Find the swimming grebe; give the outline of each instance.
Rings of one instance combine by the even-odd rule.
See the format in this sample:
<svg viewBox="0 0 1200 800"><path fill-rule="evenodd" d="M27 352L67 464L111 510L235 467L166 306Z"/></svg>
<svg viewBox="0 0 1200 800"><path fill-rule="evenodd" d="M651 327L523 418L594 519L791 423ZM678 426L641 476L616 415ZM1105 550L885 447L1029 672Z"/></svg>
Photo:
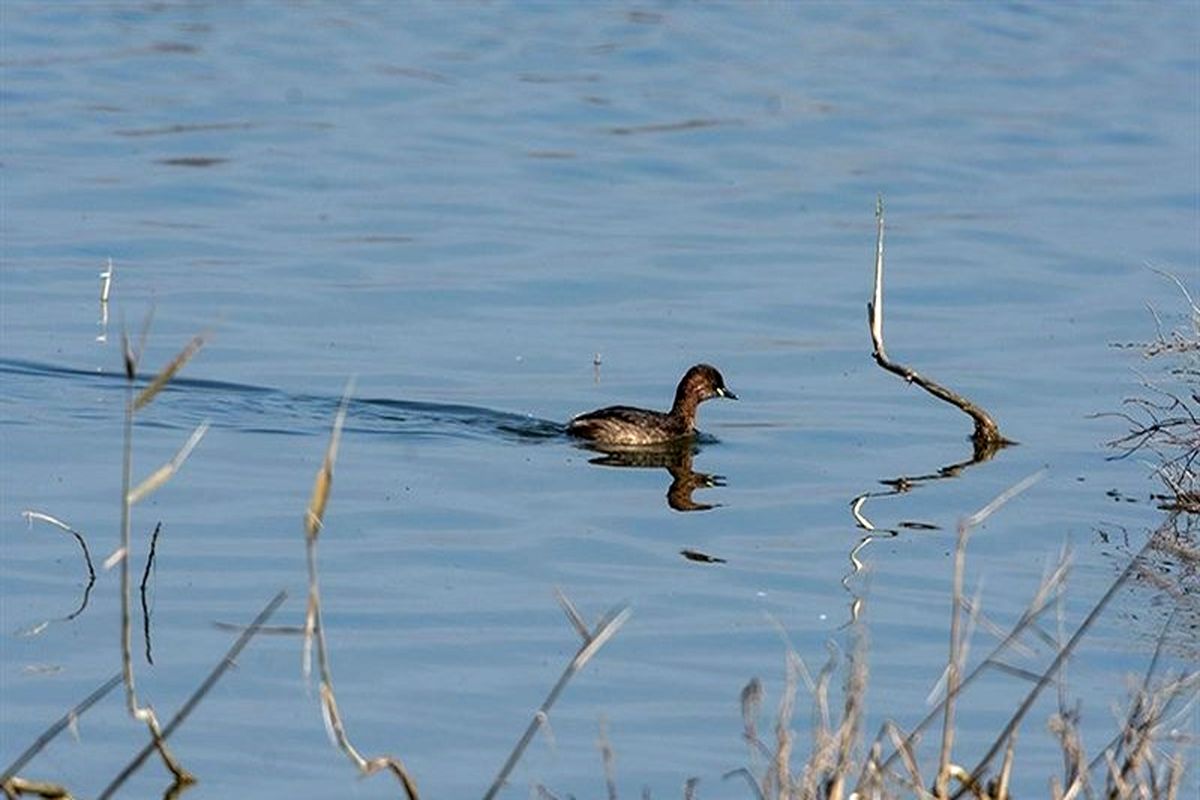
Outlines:
<svg viewBox="0 0 1200 800"><path fill-rule="evenodd" d="M706 364L698 364L688 370L679 383L671 410L665 413L625 406L611 406L577 416L568 423L567 432L571 435L605 445L632 446L656 445L691 436L695 433L695 421L699 402L715 397L737 399L736 395L725 387L723 378L716 368Z"/></svg>

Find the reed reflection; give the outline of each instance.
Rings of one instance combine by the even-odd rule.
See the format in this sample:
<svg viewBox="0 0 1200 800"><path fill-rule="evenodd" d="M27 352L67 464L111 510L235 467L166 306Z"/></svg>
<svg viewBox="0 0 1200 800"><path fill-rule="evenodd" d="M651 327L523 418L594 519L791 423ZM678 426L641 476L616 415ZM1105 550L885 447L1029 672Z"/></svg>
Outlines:
<svg viewBox="0 0 1200 800"><path fill-rule="evenodd" d="M589 459L589 463L601 466L635 468L665 469L672 478L666 493L666 502L671 509L681 512L710 510L722 504L700 502L693 498L694 490L725 486L725 478L719 475L697 472L693 469L693 460L700 448L694 440L684 440L650 448L646 447L616 447L591 444L584 447L600 454Z"/></svg>

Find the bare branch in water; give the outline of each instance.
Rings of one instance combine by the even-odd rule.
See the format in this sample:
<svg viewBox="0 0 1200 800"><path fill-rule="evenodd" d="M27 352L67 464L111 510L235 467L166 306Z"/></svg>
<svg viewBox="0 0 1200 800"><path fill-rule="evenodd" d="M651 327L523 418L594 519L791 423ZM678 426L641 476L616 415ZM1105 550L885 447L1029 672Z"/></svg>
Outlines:
<svg viewBox="0 0 1200 800"><path fill-rule="evenodd" d="M63 521L46 513L34 510L24 510L22 515L31 527L35 520L48 523L73 536L80 546L84 559L88 577L79 606L72 612L59 620L51 621L69 621L75 618L85 610L88 604L91 591L94 585L96 578L94 567L86 541L82 534ZM45 628L51 620L34 627L39 632Z"/></svg>
<svg viewBox="0 0 1200 800"><path fill-rule="evenodd" d="M883 332L883 303L884 223L883 203L881 195L877 200L877 236L873 298L868 304L868 321L874 349L873 356L879 366L920 387L937 398L954 406L971 417L974 423L972 439L975 450L976 460L986 460L1001 448L1013 443L1001 434L997 424L986 411L963 396L921 375L911 368L891 360L885 350Z"/></svg>
<svg viewBox="0 0 1200 800"><path fill-rule="evenodd" d="M145 645L145 656L148 663L153 666L150 626L151 617L147 599L147 586L156 555L156 545L162 524L160 520L156 525L152 535L147 559L140 586L140 596L143 615L143 630Z"/></svg>

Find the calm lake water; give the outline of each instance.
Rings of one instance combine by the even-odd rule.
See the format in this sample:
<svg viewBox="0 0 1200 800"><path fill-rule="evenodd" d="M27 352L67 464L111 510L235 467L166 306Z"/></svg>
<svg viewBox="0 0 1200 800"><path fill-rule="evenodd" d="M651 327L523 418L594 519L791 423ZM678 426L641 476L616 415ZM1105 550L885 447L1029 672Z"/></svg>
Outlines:
<svg viewBox="0 0 1200 800"><path fill-rule="evenodd" d="M142 367L154 373L199 330L212 339L135 426L134 476L149 475L206 419L213 426L177 476L135 511L132 562L139 577L155 523L162 523L151 584L153 667L134 636L140 694L166 718L182 703L234 638L213 622L246 623L277 589L291 592L273 623L302 623L306 581L301 519L343 386L357 380L319 553L325 621L341 713L358 748L402 757L427 797L481 796L579 642L553 598L560 586L590 620L626 601L633 617L572 682L501 796L604 793L597 725L605 719L621 796L675 797L694 775L701 796L751 796L721 774L753 763L742 740L738 692L753 675L765 681L768 731L784 683L785 636L815 670L831 642L847 647L851 603L859 598L871 649L867 728L919 720L945 661L955 523L1010 485L1044 467L1045 478L981 527L970 543L967 587L997 624L1011 625L1058 552L1069 545L1076 559L1062 625L1070 632L1164 515L1147 498L1160 487L1145 460L1108 461L1104 442L1125 431L1108 413L1158 368L1116 345L1153 338L1152 305L1172 327L1186 308L1178 289L1147 266L1199 283L1200 15L1196 5L599 4L5 3L0 6L2 253L0 276L0 762L7 764L52 721L119 667L119 576L98 566L119 544L122 406L121 329L137 333L154 310ZM201 780L187 797L397 796L390 777L362 780L328 741L316 693L303 682L297 637L260 636L173 739L175 752ZM692 470L725 478L690 495L705 511L668 506L669 470L598 465L555 427L575 413L613 402L665 407L684 368L701 360L718 365L741 401L706 403ZM957 475L866 505L874 525L919 524L861 550L865 571L851 576L850 551L861 539L849 502L895 477L922 475L970 458L967 418L872 364L867 324L877 192L888 209L887 340L891 354L983 403L1019 445ZM1149 589L1122 590L1069 666L1091 752L1109 738L1126 676L1143 670L1170 604ZM94 797L146 740L114 692L23 771ZM977 759L1029 686L997 674L963 698L958 745L963 763ZM1023 726L1018 792L1040 797L1062 761L1044 723L1056 706L1052 690ZM87 536L99 573L84 613L28 636L28 628L76 609L86 576L74 541L48 525L26 526L23 509L48 511ZM152 761L125 788L124 797L157 796L169 781ZM107 327L99 324L99 272L110 257L116 268ZM1048 663L1043 647L1011 660L1031 670ZM795 727L806 743L809 702L802 690ZM685 548L727 560L713 565L683 558ZM981 627L972 656L993 643Z"/></svg>

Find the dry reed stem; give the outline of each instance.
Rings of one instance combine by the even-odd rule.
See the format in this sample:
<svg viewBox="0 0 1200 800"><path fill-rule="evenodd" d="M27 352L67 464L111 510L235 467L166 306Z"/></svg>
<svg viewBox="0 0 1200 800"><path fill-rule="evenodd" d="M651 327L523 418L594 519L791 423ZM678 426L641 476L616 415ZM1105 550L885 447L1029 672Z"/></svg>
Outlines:
<svg viewBox="0 0 1200 800"><path fill-rule="evenodd" d="M910 788L921 798L931 797L925 788L925 783L923 779L916 759L909 746L908 737L904 736L902 730L894 723L889 721L885 723L886 731L895 749L900 755L909 777ZM879 761L877 757L875 761L877 766ZM883 770L879 769L880 774L883 774Z"/></svg>
<svg viewBox="0 0 1200 800"><path fill-rule="evenodd" d="M827 797L831 800L840 800L843 795L845 782L853 766L854 748L860 737L862 719L864 711L863 704L866 695L868 680L865 630L857 625L854 629L855 645L849 657L847 681L844 690L844 699L841 722L834 738L836 745L832 773L827 782ZM868 759L868 764L875 763L876 759Z"/></svg>
<svg viewBox="0 0 1200 800"><path fill-rule="evenodd" d="M949 652L946 671L946 700L943 706L944 717L938 770L935 782L935 795L941 800L947 797L950 777L949 770L954 737L954 710L960 683L959 674L962 665L960 623L962 604L966 546L969 529L965 519L958 526L954 563Z"/></svg>
<svg viewBox="0 0 1200 800"><path fill-rule="evenodd" d="M1041 679L1028 693L985 754L967 774L975 781L979 781L995 755L1017 728L1032 705L1045 687L1054 677L1060 668L1112 598L1131 576L1146 550L1145 544L1092 608L1063 647L1059 651L1051 663L1043 672ZM955 798L961 797L965 789L961 789L954 794Z"/></svg>
<svg viewBox="0 0 1200 800"><path fill-rule="evenodd" d="M1055 567L1043 578L1030 601L1007 635L993 647L989 654L960 681L957 694L961 694L990 666L995 666L997 657L1015 643L1024 631L1031 628L1039 617L1050 607L1053 593L1065 582L1070 566L1069 554L1064 550ZM985 507L964 521L981 519L981 512L993 513L1005 501L1012 498L1017 491L1022 491L1042 476L1040 471L1025 479L999 496ZM947 698L943 697L912 729L904 739L904 747L912 748L917 738L924 730L942 711ZM900 755L902 748L896 748L880 767L886 771Z"/></svg>
<svg viewBox="0 0 1200 800"><path fill-rule="evenodd" d="M151 315L147 315L137 352L131 348L127 333L122 335L123 351L127 380L127 402L124 416L121 515L121 611L121 626L120 637L127 709L131 717L146 724L152 739L152 744L179 786L194 782L194 777L183 768L166 747L157 718L151 706L141 706L138 700L131 650L130 575L129 564L132 506L170 479L179 468L207 430L207 422L200 425L174 458L144 481L135 489L131 490L132 474L133 419L136 412L147 405L204 344L204 335L197 335L183 349L135 398L133 394L138 362L148 334Z"/></svg>
<svg viewBox="0 0 1200 800"><path fill-rule="evenodd" d="M776 744L768 774L767 793L768 797L785 799L792 797L794 788L790 767L791 754L795 735L791 732L791 722L794 712L795 699L799 682L798 655L789 649L786 655L786 679L778 710L775 728ZM805 777L806 781L810 776L806 773ZM824 731L824 725L819 729Z"/></svg>
<svg viewBox="0 0 1200 800"><path fill-rule="evenodd" d="M617 800L618 796L615 774L615 753L608 735L606 720L602 715L599 722L599 731L596 744L600 751L608 800Z"/></svg>
<svg viewBox="0 0 1200 800"><path fill-rule="evenodd" d="M1004 758L994 794L995 800L1009 800L1009 788L1015 755L1015 749L1018 732L1014 730L1008 740Z"/></svg>
<svg viewBox="0 0 1200 800"><path fill-rule="evenodd" d="M238 656L256 634L262 624L268 620L287 597L287 591L281 590L269 601L235 641L206 677L187 699L161 732L134 757L101 793L98 800L108 800L127 779L139 769L152 752L156 750L166 759L165 742L183 723L216 683L233 664ZM176 773L176 788L195 782L195 778L184 772L183 777Z"/></svg>
<svg viewBox="0 0 1200 800"><path fill-rule="evenodd" d="M319 535L332 486L333 474L350 398L354 388L354 380L350 379L347 384L342 396L322 463L317 473L305 516L305 530L307 538L314 539Z"/></svg>
<svg viewBox="0 0 1200 800"><path fill-rule="evenodd" d="M490 800L496 796L517 764L538 730L548 723L551 709L570 680L619 630L631 614L631 609L626 605L616 607L603 616L590 632L575 625L578 614L563 593L559 590L560 603L572 624L583 640L580 647L533 716L531 721L513 749L484 796L484 800Z"/></svg>
<svg viewBox="0 0 1200 800"><path fill-rule="evenodd" d="M920 387L937 398L954 406L971 417L974 423L973 441L977 461L989 458L1000 448L1013 443L1002 435L996 423L986 411L963 396L921 375L911 368L891 360L885 350L883 332L883 293L882 289L884 258L884 217L882 196L878 196L876 209L877 235L875 254L875 274L872 300L868 304L868 321L873 344L873 357L881 367Z"/></svg>
<svg viewBox="0 0 1200 800"><path fill-rule="evenodd" d="M76 723L78 719L94 705L106 696L122 682L122 674L117 672L84 699L69 710L49 727L0 774L0 784L5 784L59 734Z"/></svg>
<svg viewBox="0 0 1200 800"><path fill-rule="evenodd" d="M1200 672L1193 671L1166 681L1154 690L1144 687L1135 692L1128 715L1117 738L1105 747L1103 753L1095 758L1086 768L1089 772L1103 759L1109 766L1105 790L1107 798L1127 796L1131 786L1143 792L1146 785L1154 787L1159 784L1155 763L1154 742L1159 738L1170 714L1178 720L1188 715L1200 689ZM1168 785L1176 779L1173 773L1182 770L1182 759L1178 756L1168 761L1167 780ZM1188 697L1182 708L1171 711L1179 697ZM1151 797L1166 796L1152 792Z"/></svg>
<svg viewBox="0 0 1200 800"><path fill-rule="evenodd" d="M415 781L400 760L392 756L364 757L350 740L337 704L321 612L317 563L317 544L332 487L333 476L345 420L354 383L352 378L347 384L337 411L323 460L315 478L312 493L304 514L304 525L308 574L308 590L302 659L302 669L306 682L311 674L311 653L315 641L320 679L319 690L323 719L333 744L342 751L363 776L370 776L382 771L390 771L401 784L410 800L418 800L419 794Z"/></svg>
<svg viewBox="0 0 1200 800"><path fill-rule="evenodd" d="M334 421L324 457L315 477L310 499L305 511L304 522L309 579L309 592L306 607L302 653L302 672L306 682L310 679L313 644L319 613L319 592L316 574L316 541L322 527L324 515L332 487L333 474L353 384L352 378L347 384Z"/></svg>
<svg viewBox="0 0 1200 800"><path fill-rule="evenodd" d="M961 631L961 613L964 605L963 588L967 544L971 531L983 522L998 509L1042 478L1045 473L1044 469L1025 478L1000 494L976 512L960 521L957 532L952 589L952 601L949 652L947 662L943 726L938 771L935 781L935 795L943 800L949 791L950 770L955 728L954 718L955 702L961 687L960 673L965 665L965 638Z"/></svg>

